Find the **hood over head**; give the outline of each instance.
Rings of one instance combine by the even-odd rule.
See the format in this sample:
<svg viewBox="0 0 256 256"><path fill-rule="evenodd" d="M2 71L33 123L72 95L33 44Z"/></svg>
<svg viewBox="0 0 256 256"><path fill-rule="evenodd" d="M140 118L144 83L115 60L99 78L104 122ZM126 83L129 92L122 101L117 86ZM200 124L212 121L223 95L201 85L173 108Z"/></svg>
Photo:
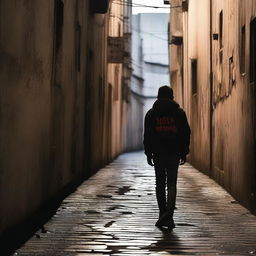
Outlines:
<svg viewBox="0 0 256 256"><path fill-rule="evenodd" d="M175 100L167 99L157 99L153 105L153 110L157 112L158 113L171 113L177 111L179 108L179 104L174 101Z"/></svg>
<svg viewBox="0 0 256 256"><path fill-rule="evenodd" d="M173 100L174 96L173 98L173 89L170 87L166 85L165 86L161 86L158 90L158 94L157 98L160 99L169 99Z"/></svg>

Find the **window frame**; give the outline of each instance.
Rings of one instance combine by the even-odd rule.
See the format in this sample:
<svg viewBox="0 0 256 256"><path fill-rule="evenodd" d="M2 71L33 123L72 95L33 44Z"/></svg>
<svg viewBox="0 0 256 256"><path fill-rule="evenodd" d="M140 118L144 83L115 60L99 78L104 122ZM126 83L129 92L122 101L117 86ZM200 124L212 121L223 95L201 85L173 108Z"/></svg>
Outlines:
<svg viewBox="0 0 256 256"><path fill-rule="evenodd" d="M193 59L191 59L191 91L193 96L196 96L198 92L198 88L197 83L198 81L197 76L197 72L198 66L197 59L195 58Z"/></svg>
<svg viewBox="0 0 256 256"><path fill-rule="evenodd" d="M250 49L249 62L250 60L249 73L250 74L249 76L250 84L256 84L256 17L255 17L251 20L250 25Z"/></svg>

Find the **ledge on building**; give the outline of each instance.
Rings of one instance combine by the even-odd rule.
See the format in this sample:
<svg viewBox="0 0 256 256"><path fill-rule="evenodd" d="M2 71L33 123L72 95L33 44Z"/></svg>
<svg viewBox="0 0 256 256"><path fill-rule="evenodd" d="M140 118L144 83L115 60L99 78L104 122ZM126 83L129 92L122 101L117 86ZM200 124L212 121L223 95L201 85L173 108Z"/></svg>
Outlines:
<svg viewBox="0 0 256 256"><path fill-rule="evenodd" d="M169 67L169 64L167 64L156 62L148 61L144 61L145 64L153 65L158 66L165 67Z"/></svg>

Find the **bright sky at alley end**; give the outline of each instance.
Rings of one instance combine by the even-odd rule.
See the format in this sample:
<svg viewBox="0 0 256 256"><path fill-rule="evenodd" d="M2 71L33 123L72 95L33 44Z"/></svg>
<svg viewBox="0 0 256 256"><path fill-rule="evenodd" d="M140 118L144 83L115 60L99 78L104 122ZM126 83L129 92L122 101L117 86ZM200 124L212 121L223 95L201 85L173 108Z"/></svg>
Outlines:
<svg viewBox="0 0 256 256"><path fill-rule="evenodd" d="M164 13L162 12L168 13L170 12L169 5L164 5L164 0L134 0L132 1L133 7L133 14L142 13L154 13L158 12L159 13ZM161 7L165 7L163 8L150 8L146 6L152 6ZM141 5L146 5L144 6L139 6ZM123 0L125 1L127 0ZM140 7L137 7L138 6Z"/></svg>

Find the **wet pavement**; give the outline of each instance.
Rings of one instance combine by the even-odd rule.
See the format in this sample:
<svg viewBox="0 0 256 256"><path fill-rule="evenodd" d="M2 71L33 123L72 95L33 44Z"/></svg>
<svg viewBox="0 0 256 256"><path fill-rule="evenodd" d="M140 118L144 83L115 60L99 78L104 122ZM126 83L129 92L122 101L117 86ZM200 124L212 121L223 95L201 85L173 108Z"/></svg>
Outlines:
<svg viewBox="0 0 256 256"><path fill-rule="evenodd" d="M213 181L188 164L182 166L179 170L177 204L177 209L174 216L176 227L173 231L162 231L154 226L158 216L154 187L154 173L153 168L147 165L143 153L139 152L121 155L118 159L101 170L91 178L83 183L75 192L65 199L54 217L15 253L15 255L29 256L33 255L40 256L45 255L49 256L68 255L84 256L89 255L100 256L104 255L127 256L135 256L150 255L154 256L179 255L200 255L204 256L217 255L256 255L256 217L250 214L248 210L236 203L232 197Z"/></svg>

